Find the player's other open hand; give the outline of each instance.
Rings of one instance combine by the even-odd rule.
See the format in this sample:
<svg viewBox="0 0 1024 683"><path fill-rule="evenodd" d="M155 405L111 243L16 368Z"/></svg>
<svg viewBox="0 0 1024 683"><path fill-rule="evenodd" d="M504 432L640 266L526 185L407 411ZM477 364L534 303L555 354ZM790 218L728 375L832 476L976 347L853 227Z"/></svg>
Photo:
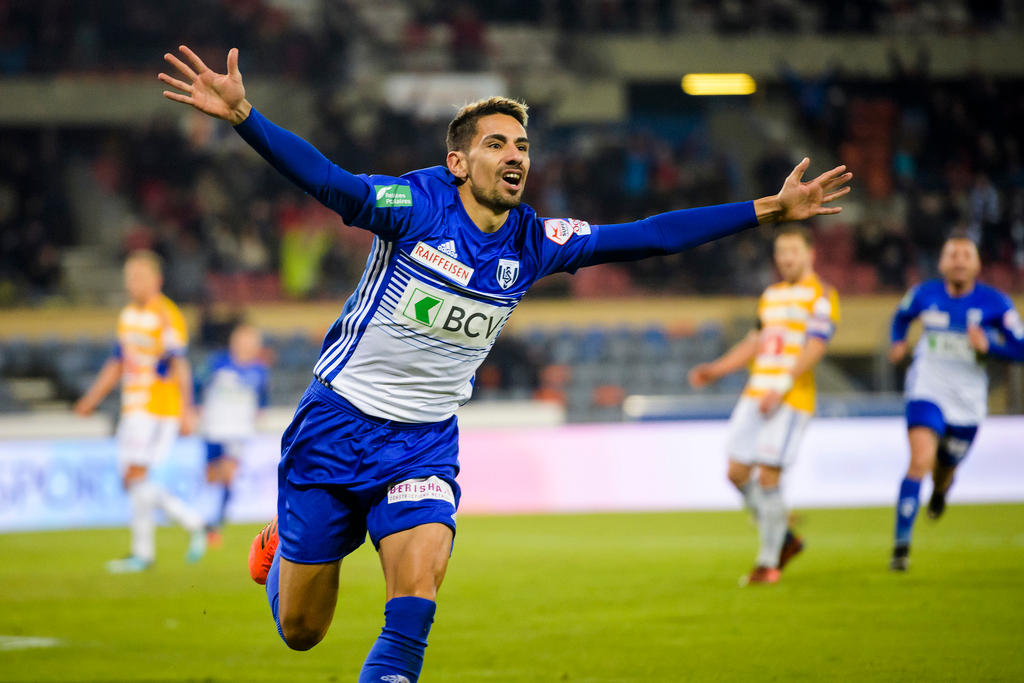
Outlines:
<svg viewBox="0 0 1024 683"><path fill-rule="evenodd" d="M806 220L815 216L837 214L842 208L825 206L845 195L851 190L847 184L853 177L852 173L848 172L843 164L823 173L812 180L805 182L802 178L810 163L810 159L805 157L793 170L787 178L776 198L778 205L777 221L785 222Z"/></svg>
<svg viewBox="0 0 1024 683"><path fill-rule="evenodd" d="M179 50L189 62L189 65L170 53L164 55L165 61L174 66L185 80L180 80L165 73L161 73L157 76L162 82L182 92L164 91L163 95L168 99L190 105L207 114L228 121L234 125L243 122L248 115L251 107L245 98L245 91L238 65L238 48L232 48L227 54L227 74L222 74L212 71L188 46L180 45Z"/></svg>

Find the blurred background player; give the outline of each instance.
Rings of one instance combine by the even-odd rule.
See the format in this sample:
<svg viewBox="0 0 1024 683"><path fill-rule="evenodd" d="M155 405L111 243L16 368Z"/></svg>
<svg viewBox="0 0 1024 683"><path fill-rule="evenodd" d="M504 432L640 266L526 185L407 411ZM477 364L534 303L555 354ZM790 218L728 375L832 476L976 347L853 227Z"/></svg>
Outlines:
<svg viewBox="0 0 1024 683"><path fill-rule="evenodd" d="M87 392L75 403L74 410L81 416L89 415L118 384L122 383L121 416L117 432L121 473L131 504L131 554L125 558L109 562L106 568L113 573L141 571L149 567L155 559L155 513L158 508L191 534L185 561L196 562L205 554L205 540L202 518L197 512L150 477L150 468L170 453L179 431L186 434L193 432L196 418L192 400L192 374L186 355L187 333L185 321L177 306L161 292L163 282L160 258L153 252L140 250L129 255L124 266L124 282L129 302L120 312L114 351Z"/></svg>
<svg viewBox="0 0 1024 683"><path fill-rule="evenodd" d="M260 330L249 324L240 324L231 331L228 349L212 355L203 374L201 434L205 441L207 462L206 477L217 493L213 511L207 523L207 540L211 545L220 546L221 532L234 478L242 451L247 441L255 435L259 411L267 406L269 396L268 373Z"/></svg>
<svg viewBox="0 0 1024 683"><path fill-rule="evenodd" d="M220 546L220 532L231 496L231 484L237 471L246 442L256 434L256 420L269 401L268 374L263 346L263 337L258 328L243 323L232 330L227 349L211 356L204 372L202 385L203 411L200 432L206 442L206 479L216 492L213 509L207 521L207 542L214 547Z"/></svg>
<svg viewBox="0 0 1024 683"><path fill-rule="evenodd" d="M782 567L803 549L803 542L787 526L787 515L780 487L782 470L793 463L815 405L814 366L824 355L839 318L838 298L834 289L822 282L813 270L814 253L808 230L797 225L781 229L774 242L774 259L782 281L765 289L758 307L758 330L751 330L744 339L716 360L695 366L688 375L691 385L698 389L753 363L750 378L731 416L727 449L729 460L728 477L743 496L744 503L756 519L760 537L760 552L746 583L776 583Z"/></svg>
<svg viewBox="0 0 1024 683"><path fill-rule="evenodd" d="M806 157L790 173L778 194L752 201L664 213L628 224L595 225L576 219L541 219L521 200L530 166L526 105L504 97L484 98L462 108L448 126L446 165L394 176L356 176L333 164L308 142L271 123L246 101L236 48L228 51L226 75L213 72L185 45L179 46L189 64L168 53L165 58L186 81L161 73L160 80L181 92L164 91L166 97L232 123L239 135L280 172L352 224L376 234L362 280L327 335L311 381L282 440L277 518L254 541L250 556L250 574L265 587L279 634L291 648L305 650L318 644L329 628L337 601L341 560L370 537L378 550L386 583L385 625L364 664L359 681L418 681L440 586L451 554L459 492L456 408L471 397L473 378L514 308L534 282L552 272L574 272L581 267L675 252L766 222L780 222L838 213L841 208L825 206L848 193L851 176L841 165L806 183L800 179L811 161Z"/></svg>
<svg viewBox="0 0 1024 683"><path fill-rule="evenodd" d="M900 486L896 509L895 543L890 568L902 572L908 568L913 526L918 511L921 480L931 471L934 487L928 506L928 516L935 520L942 515L955 470L965 457L987 412L988 377L984 361L986 356L1024 362L1024 326L1010 299L1001 291L976 281L981 266L977 245L965 235L954 235L944 243L939 261L940 278L924 282L908 292L894 316L891 327L890 362L900 363L908 352L906 337L910 324L919 317L924 327L905 380L906 414L910 452L909 469Z"/></svg>

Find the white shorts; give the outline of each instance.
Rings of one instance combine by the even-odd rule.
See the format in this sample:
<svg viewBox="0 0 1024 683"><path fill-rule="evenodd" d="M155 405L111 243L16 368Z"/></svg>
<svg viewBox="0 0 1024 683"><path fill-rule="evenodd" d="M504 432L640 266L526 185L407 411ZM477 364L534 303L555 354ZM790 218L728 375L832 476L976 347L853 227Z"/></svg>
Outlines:
<svg viewBox="0 0 1024 683"><path fill-rule="evenodd" d="M794 461L811 414L798 410L784 403L771 415L766 417L759 410L760 400L749 397L741 397L730 418L727 451L730 460L746 465L764 465L781 468L791 465Z"/></svg>
<svg viewBox="0 0 1024 683"><path fill-rule="evenodd" d="M117 432L119 447L118 460L119 468L123 471L132 465L152 467L166 457L170 452L179 433L180 421L178 417L166 417L156 416L145 413L128 413L121 416Z"/></svg>

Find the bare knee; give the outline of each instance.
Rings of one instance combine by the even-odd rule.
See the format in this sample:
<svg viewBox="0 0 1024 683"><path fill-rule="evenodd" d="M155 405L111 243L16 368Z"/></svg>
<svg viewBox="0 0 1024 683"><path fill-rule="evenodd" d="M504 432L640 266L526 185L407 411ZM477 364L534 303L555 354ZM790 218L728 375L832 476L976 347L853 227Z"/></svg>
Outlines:
<svg viewBox="0 0 1024 683"><path fill-rule="evenodd" d="M740 488L744 486L750 479L751 473L751 468L745 465L731 461L730 460L727 475L729 480L735 487Z"/></svg>
<svg viewBox="0 0 1024 683"><path fill-rule="evenodd" d="M299 651L305 651L311 649L323 639L327 631L327 625L315 624L303 614L291 617L282 617L281 624L282 636L287 646L291 649Z"/></svg>
<svg viewBox="0 0 1024 683"><path fill-rule="evenodd" d="M908 476L913 479L920 480L935 467L938 447L938 436L930 429L923 427L912 427L908 433L911 455L908 470Z"/></svg>
<svg viewBox="0 0 1024 683"><path fill-rule="evenodd" d="M759 470L759 482L762 489L768 490L777 488L779 485L781 476L781 472L778 468L768 467L761 467Z"/></svg>

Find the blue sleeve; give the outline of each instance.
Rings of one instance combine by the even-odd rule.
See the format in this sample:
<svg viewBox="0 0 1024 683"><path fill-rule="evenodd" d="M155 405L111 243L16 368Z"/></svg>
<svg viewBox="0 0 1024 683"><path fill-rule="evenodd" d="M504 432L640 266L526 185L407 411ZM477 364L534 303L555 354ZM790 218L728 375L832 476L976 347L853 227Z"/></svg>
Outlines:
<svg viewBox="0 0 1024 683"><path fill-rule="evenodd" d="M1008 297L1001 296L1001 312L994 330L999 334L994 334L989 330L985 330L989 340L988 355L1011 361L1024 362L1024 323Z"/></svg>
<svg viewBox="0 0 1024 683"><path fill-rule="evenodd" d="M595 226L597 238L592 254L581 265L586 266L617 261L635 260L657 255L672 254L759 225L752 201L744 202L668 212L630 223Z"/></svg>
<svg viewBox="0 0 1024 683"><path fill-rule="evenodd" d="M535 247L539 258L538 278L557 272L565 272L574 273L578 268L587 265L597 243L597 226L591 226L588 222L576 219L548 218L539 220L541 224Z"/></svg>
<svg viewBox="0 0 1024 683"><path fill-rule="evenodd" d="M890 342L895 343L905 340L910 325L920 312L921 308L919 298L921 286L915 286L905 295L892 319L890 334Z"/></svg>
<svg viewBox="0 0 1024 683"><path fill-rule="evenodd" d="M411 224L414 195L418 196L417 206L429 205L428 198L422 196L422 192L404 179L381 176L355 175L341 168L329 160L306 140L272 123L254 108L246 119L235 127L239 135L279 172L316 199L340 215L348 225L367 229L387 240L395 240Z"/></svg>
<svg viewBox="0 0 1024 683"><path fill-rule="evenodd" d="M119 342L114 342L111 351L111 358L119 361L123 359L123 351L121 346Z"/></svg>

